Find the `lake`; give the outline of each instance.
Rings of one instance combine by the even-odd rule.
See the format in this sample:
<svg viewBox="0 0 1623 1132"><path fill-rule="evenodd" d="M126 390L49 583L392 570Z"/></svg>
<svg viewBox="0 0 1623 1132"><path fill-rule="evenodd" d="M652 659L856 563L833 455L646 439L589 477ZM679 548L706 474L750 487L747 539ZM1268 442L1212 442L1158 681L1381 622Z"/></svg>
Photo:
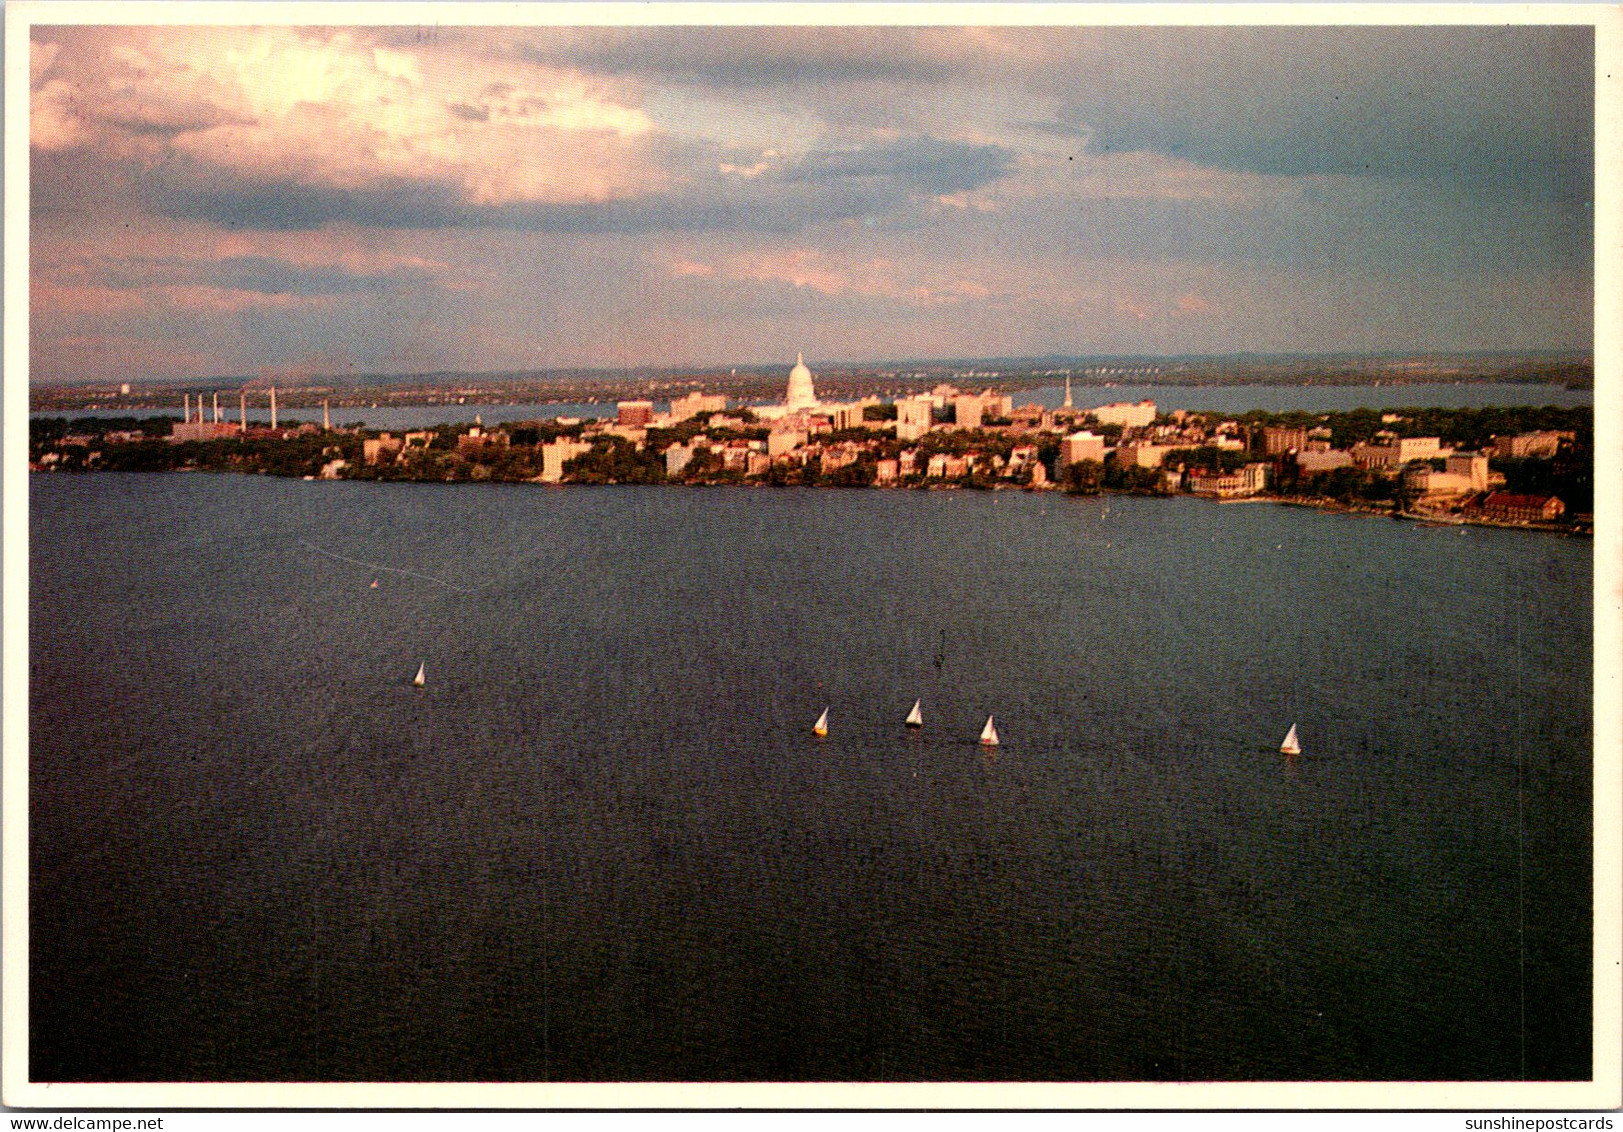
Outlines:
<svg viewBox="0 0 1623 1132"><path fill-rule="evenodd" d="M1001 493L326 483L202 474L31 477L31 1075L32 1080L825 1080L1390 1080L1589 1079L1592 544L1505 529L1445 528L1263 504ZM1277 748L1294 722L1306 750L1290 761ZM995 752L975 742L989 713L1003 736ZM920 698L925 728L901 726ZM826 706L832 734L809 733Z"/></svg>

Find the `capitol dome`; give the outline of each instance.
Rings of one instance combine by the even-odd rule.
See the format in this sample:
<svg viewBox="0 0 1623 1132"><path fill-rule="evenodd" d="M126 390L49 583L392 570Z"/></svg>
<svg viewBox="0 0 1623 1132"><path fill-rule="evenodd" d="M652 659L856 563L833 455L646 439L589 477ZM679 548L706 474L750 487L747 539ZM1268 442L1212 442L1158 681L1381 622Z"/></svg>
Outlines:
<svg viewBox="0 0 1623 1132"><path fill-rule="evenodd" d="M785 404L792 409L815 407L818 403L810 370L804 365L803 354L797 353L797 362L790 371Z"/></svg>

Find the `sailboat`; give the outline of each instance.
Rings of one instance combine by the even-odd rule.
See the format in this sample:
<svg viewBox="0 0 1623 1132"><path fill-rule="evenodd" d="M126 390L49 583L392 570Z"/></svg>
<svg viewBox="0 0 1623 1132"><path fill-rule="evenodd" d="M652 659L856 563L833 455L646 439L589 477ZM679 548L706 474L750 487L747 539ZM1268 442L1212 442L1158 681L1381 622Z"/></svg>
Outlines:
<svg viewBox="0 0 1623 1132"><path fill-rule="evenodd" d="M1293 722L1280 747L1281 752L1288 755L1296 755L1301 753L1301 749L1298 734L1297 727Z"/></svg>
<svg viewBox="0 0 1623 1132"><path fill-rule="evenodd" d="M989 715L980 737L980 743L985 746L995 746L999 745L999 740L993 717Z"/></svg>
<svg viewBox="0 0 1623 1132"><path fill-rule="evenodd" d="M426 663L421 663L412 681L413 686L421 688L425 686L426 682Z"/></svg>
<svg viewBox="0 0 1623 1132"><path fill-rule="evenodd" d="M814 734L819 737L826 737L828 734L828 719L829 713L827 708L825 708L815 723L812 730Z"/></svg>
<svg viewBox="0 0 1623 1132"><path fill-rule="evenodd" d="M911 710L904 721L907 727L912 728L922 728L923 724L923 719L921 709L921 701L916 700Z"/></svg>

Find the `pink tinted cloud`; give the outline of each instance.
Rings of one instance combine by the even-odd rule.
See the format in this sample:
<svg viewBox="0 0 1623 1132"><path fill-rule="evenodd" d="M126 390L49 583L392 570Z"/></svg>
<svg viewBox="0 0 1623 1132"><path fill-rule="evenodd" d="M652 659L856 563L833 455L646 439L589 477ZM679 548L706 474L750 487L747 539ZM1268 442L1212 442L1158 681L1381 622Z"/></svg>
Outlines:
<svg viewBox="0 0 1623 1132"><path fill-rule="evenodd" d="M648 146L658 134L647 114L608 83L560 67L464 57L444 50L385 47L363 29L195 28L56 28L51 41L32 44L37 82L31 104L31 142L40 151L86 148L147 166L178 155L223 177L359 190L413 181L450 185L470 204L597 202L638 195L666 181Z"/></svg>

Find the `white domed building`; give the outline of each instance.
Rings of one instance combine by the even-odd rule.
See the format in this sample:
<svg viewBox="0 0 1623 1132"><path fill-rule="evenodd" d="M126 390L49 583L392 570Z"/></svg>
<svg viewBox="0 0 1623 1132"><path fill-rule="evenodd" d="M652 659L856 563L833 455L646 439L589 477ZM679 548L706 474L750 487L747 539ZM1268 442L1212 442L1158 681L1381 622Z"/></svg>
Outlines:
<svg viewBox="0 0 1623 1132"><path fill-rule="evenodd" d="M814 408L819 404L815 391L811 372L804 363L803 353L797 353L797 362L790 372L787 387L785 405L791 411Z"/></svg>
<svg viewBox="0 0 1623 1132"><path fill-rule="evenodd" d="M824 428L846 428L861 424L864 407L870 403L878 403L878 397L852 404L825 402L819 399L815 390L812 373L805 364L803 354L797 354L797 360L789 374L784 403L750 406L755 416L778 427L814 428L820 420Z"/></svg>

